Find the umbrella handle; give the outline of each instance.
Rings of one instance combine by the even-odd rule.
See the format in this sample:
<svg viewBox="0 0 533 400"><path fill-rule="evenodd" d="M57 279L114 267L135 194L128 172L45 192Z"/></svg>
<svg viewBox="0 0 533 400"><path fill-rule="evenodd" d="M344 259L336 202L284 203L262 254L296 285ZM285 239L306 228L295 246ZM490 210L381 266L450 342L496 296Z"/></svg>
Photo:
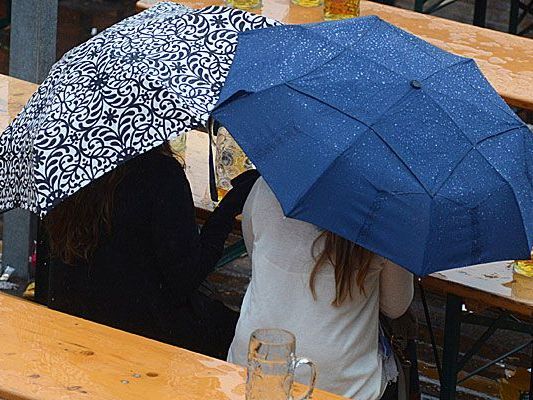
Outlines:
<svg viewBox="0 0 533 400"><path fill-rule="evenodd" d="M209 117L207 124L207 128L209 139L209 188L210 192L211 200L218 203L218 194L216 185L215 170L214 166L213 143L213 137L215 134L219 124L215 121L213 117Z"/></svg>

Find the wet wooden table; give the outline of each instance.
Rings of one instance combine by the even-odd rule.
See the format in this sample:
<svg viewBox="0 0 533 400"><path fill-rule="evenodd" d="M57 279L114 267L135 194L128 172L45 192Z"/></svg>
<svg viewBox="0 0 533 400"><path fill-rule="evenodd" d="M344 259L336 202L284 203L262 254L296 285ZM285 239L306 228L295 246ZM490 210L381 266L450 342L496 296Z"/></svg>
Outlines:
<svg viewBox="0 0 533 400"><path fill-rule="evenodd" d="M166 400L244 400L244 368L215 359L57 312L24 300L0 294L0 398L4 400L87 400L144 400L149 399ZM314 396L314 400L341 400L341 397L318 390ZM301 393L304 388L298 385L297 392Z"/></svg>
<svg viewBox="0 0 533 400"><path fill-rule="evenodd" d="M479 311L488 308L504 309L527 319L533 319L533 278L529 278L513 273L510 261L484 264L435 273L423 279L423 285L428 289L446 294L450 293L462 297L468 309Z"/></svg>
<svg viewBox="0 0 533 400"><path fill-rule="evenodd" d="M480 372L487 367L533 344L532 339L467 375L463 373L460 381L457 377L466 364L496 330L500 329L533 335L533 279L514 273L510 261L504 261L439 272L422 279L422 288L446 295L446 306L443 355L441 373L441 399L454 399L457 384ZM462 323L482 326L487 329L463 356L459 356ZM427 312L426 314L428 326L432 326ZM490 309L491 313L483 312Z"/></svg>
<svg viewBox="0 0 533 400"><path fill-rule="evenodd" d="M462 56L474 58L487 78L508 104L533 111L533 39L526 38L474 26L398 8L361 0L361 15L375 15L414 34L443 49ZM305 23L323 21L322 7L308 8L293 5L290 0L263 0L263 8L259 10L262 14L285 23ZM189 7L200 8L209 5L223 5L223 0L172 0ZM138 10L145 10L161 0L142 0L137 3Z"/></svg>

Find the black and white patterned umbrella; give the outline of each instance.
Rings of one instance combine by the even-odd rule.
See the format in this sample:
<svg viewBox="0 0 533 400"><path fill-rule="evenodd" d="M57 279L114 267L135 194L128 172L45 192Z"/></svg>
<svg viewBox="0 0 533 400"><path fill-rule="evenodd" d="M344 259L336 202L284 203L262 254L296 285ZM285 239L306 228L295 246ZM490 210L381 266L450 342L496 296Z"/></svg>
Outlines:
<svg viewBox="0 0 533 400"><path fill-rule="evenodd" d="M49 75L18 116L0 137L0 212L19 207L30 210L41 216L63 199L122 163L164 142L206 122L209 113L215 104L231 65L236 48L238 32L276 25L275 21L237 9L222 7L210 7L199 10L194 10L172 3L162 3L147 11L122 21L69 52L53 66Z"/></svg>

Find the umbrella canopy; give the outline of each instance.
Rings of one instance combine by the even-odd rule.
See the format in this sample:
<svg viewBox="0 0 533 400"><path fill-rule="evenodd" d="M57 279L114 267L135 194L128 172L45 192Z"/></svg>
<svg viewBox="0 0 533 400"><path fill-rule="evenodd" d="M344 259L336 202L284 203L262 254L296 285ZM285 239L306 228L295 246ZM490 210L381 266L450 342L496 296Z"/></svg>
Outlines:
<svg viewBox="0 0 533 400"><path fill-rule="evenodd" d="M303 26L284 26L240 34L236 56L213 116L228 129L259 170L278 198L287 216L306 221L336 233L373 251L420 275L445 269L498 260L529 257L533 236L533 135L490 86L473 61L447 53L375 17Z"/></svg>
<svg viewBox="0 0 533 400"><path fill-rule="evenodd" d="M209 112L217 101L220 90L231 66L239 32L274 25L275 21L239 10L223 7L209 7L196 11L173 3L162 3L147 11L122 21L69 52L53 66L49 75L18 116L0 137L0 212L17 207L26 208L43 216L51 207L116 166L164 142L206 122Z"/></svg>

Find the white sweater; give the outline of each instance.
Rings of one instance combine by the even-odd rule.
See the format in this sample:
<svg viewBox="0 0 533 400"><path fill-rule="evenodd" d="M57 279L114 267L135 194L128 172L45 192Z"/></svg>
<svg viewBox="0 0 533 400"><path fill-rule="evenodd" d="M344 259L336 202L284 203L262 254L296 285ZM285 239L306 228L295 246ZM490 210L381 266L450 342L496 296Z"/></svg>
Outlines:
<svg viewBox="0 0 533 400"><path fill-rule="evenodd" d="M335 282L332 266L323 268L317 277L315 284L317 299L313 299L309 286L309 276L315 262L311 253L312 245L320 232L316 227L310 224L284 217L280 205L264 180L258 179L243 209L243 233L247 249L252 261L252 279L245 295L234 339L229 352L228 361L245 366L247 362L247 350L250 334L257 328L280 328L288 330L295 334L297 355L309 358L316 363L319 371L317 387L328 391L359 400L374 400L380 397L384 389L381 360L378 354L378 309L393 318L402 315L410 304L413 294L413 282L411 274L381 257L376 256L372 262L365 283L365 294L361 293L354 283L353 299L348 299L339 308L330 305L335 296ZM307 384L307 371L304 366L297 374L297 380Z"/></svg>

